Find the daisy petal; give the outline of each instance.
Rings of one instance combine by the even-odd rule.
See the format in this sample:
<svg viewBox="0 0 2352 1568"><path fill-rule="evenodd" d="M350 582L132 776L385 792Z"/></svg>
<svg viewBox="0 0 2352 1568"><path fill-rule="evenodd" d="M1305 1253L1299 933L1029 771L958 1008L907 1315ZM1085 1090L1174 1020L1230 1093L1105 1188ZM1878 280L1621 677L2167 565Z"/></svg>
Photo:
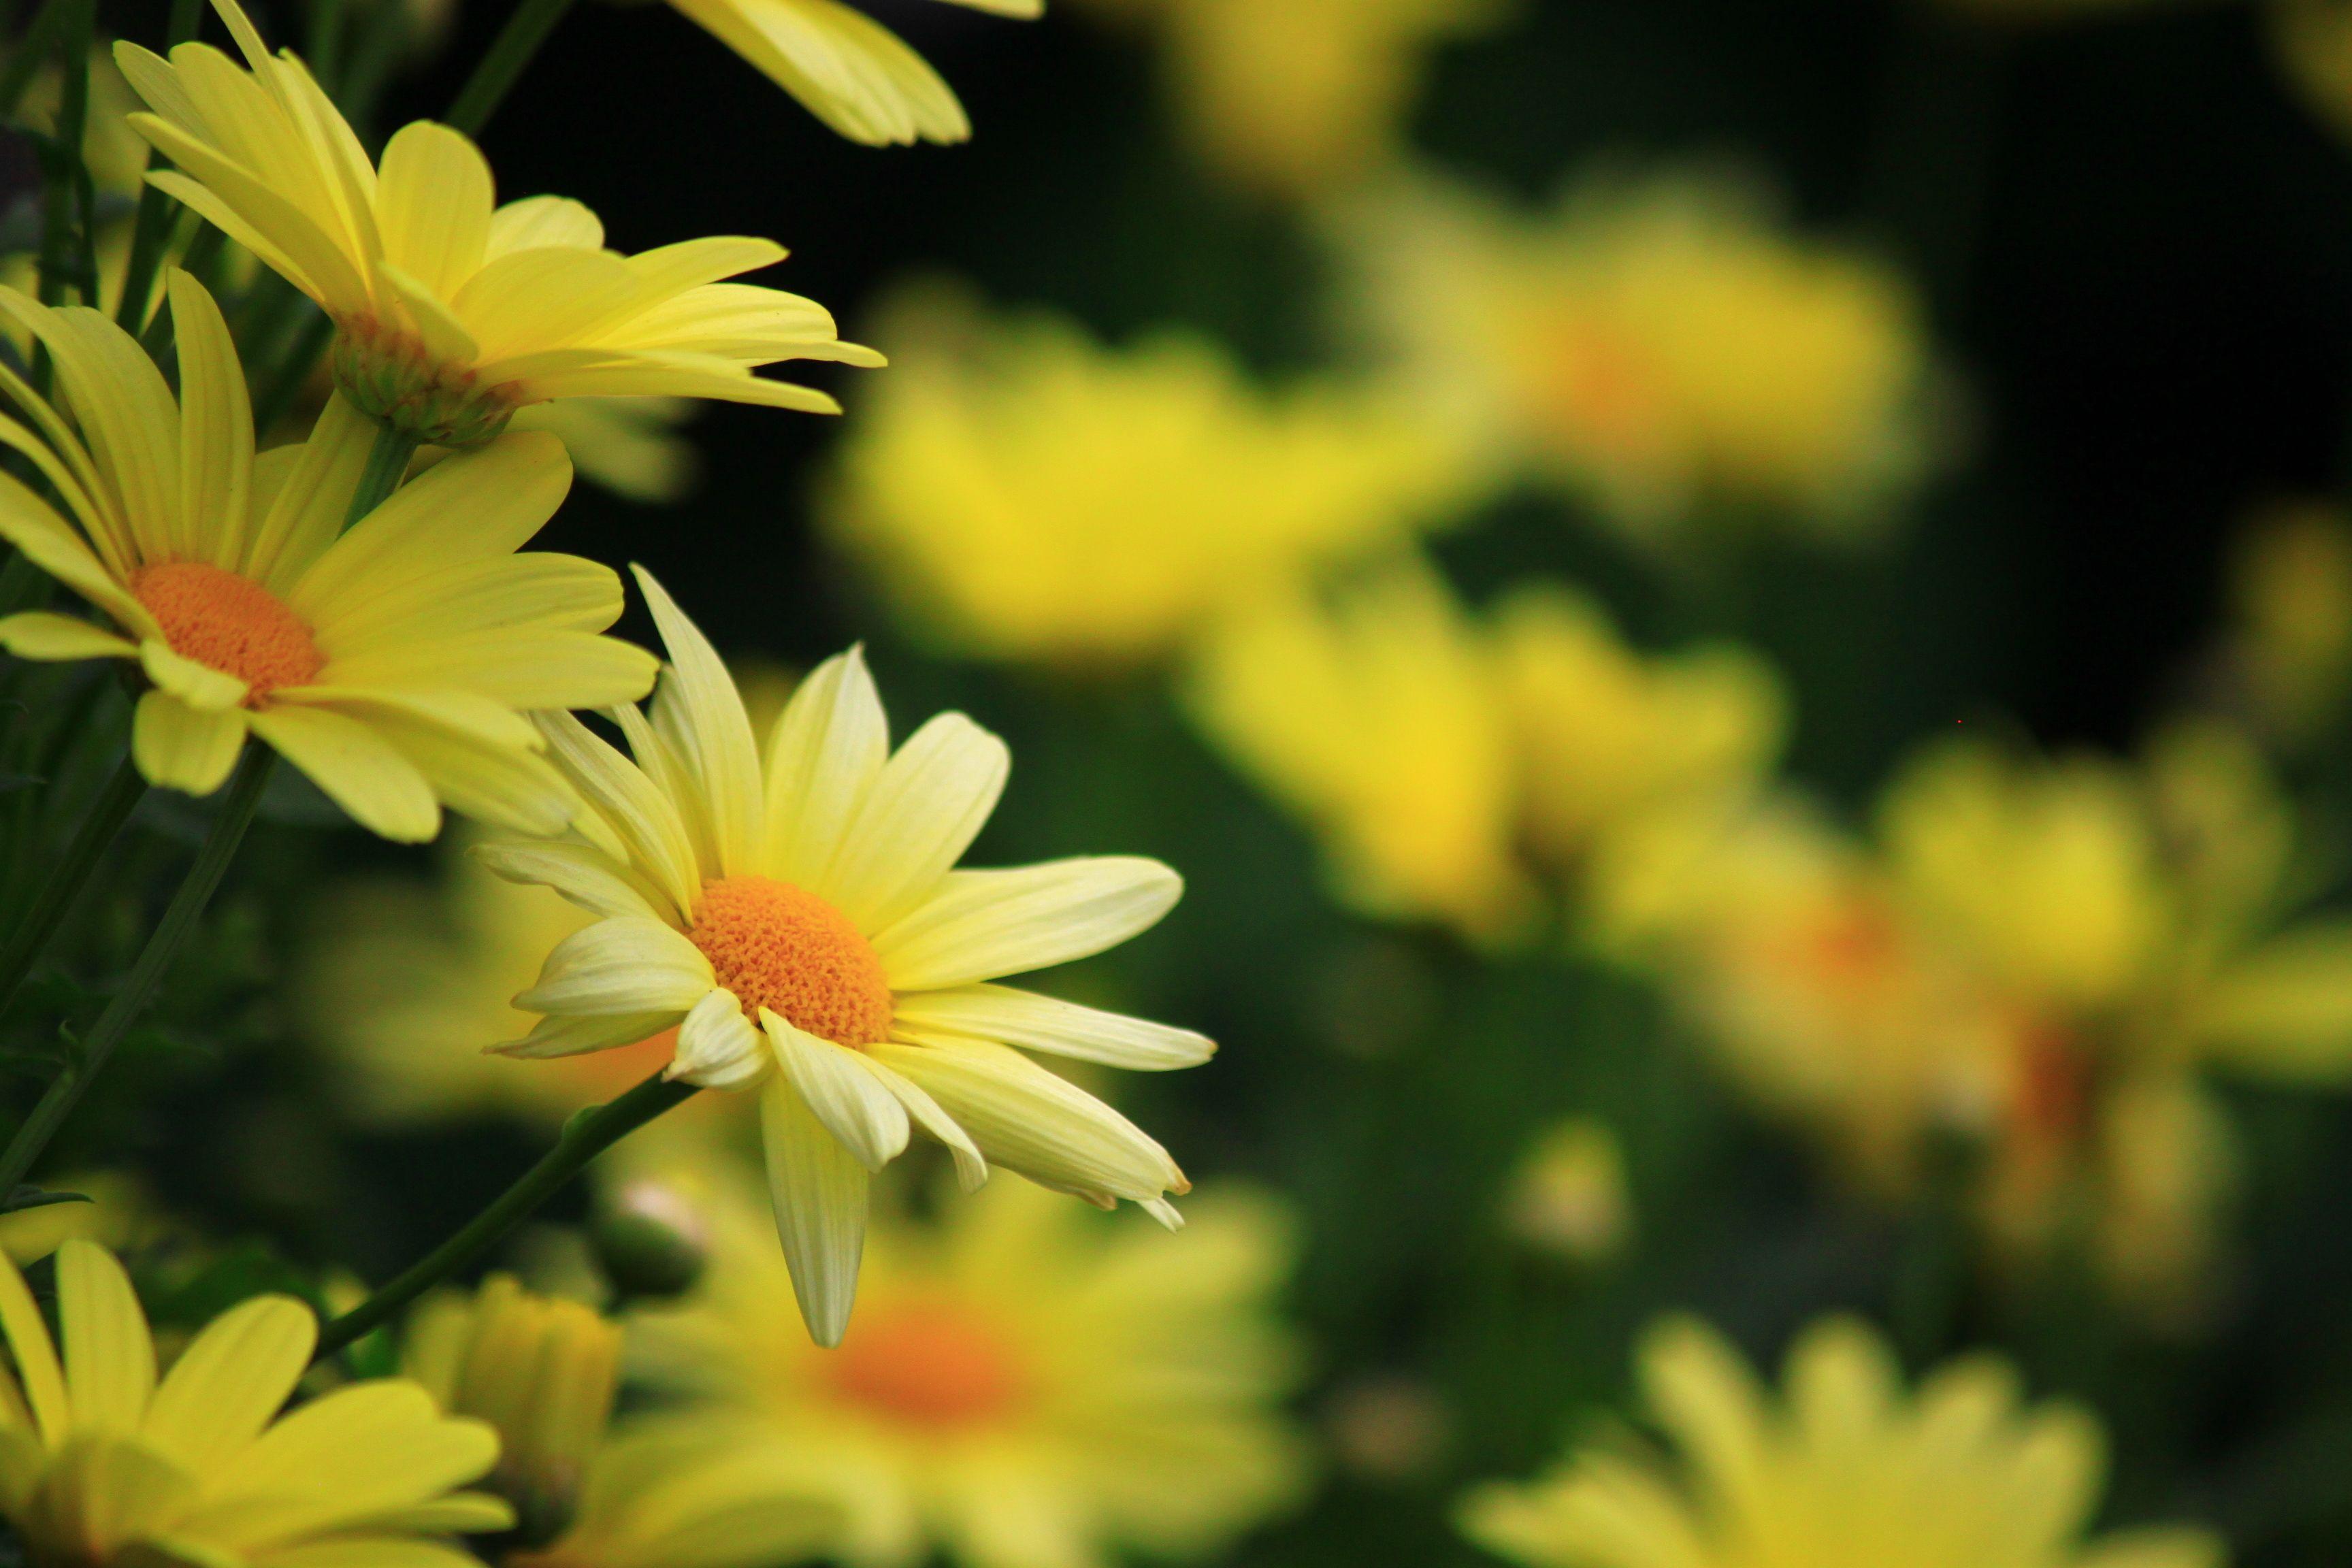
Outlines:
<svg viewBox="0 0 2352 1568"><path fill-rule="evenodd" d="M361 826L394 842L425 842L436 836L441 810L425 776L397 749L364 723L342 714L289 704L252 710L247 721L257 734L307 775Z"/></svg>
<svg viewBox="0 0 2352 1568"><path fill-rule="evenodd" d="M950 871L929 900L872 940L896 991L922 991L949 988L1055 965L1108 949L1158 922L1181 896L1182 881L1172 869L1155 860L1133 856L1062 859L1013 869Z"/></svg>
<svg viewBox="0 0 2352 1568"><path fill-rule="evenodd" d="M33 611L16 614L0 620L0 647L17 658L40 661L68 661L99 658L138 658L139 646L105 628L79 618L48 612Z"/></svg>
<svg viewBox="0 0 2352 1568"><path fill-rule="evenodd" d="M771 1065L761 1035L744 1016L740 999L725 988L713 989L689 1011L679 1027L675 1058L663 1076L712 1089L737 1089L751 1081Z"/></svg>
<svg viewBox="0 0 2352 1568"><path fill-rule="evenodd" d="M592 845L560 842L497 842L476 845L469 853L490 872L509 882L547 887L574 905L601 916L658 920L661 896L631 870Z"/></svg>
<svg viewBox="0 0 2352 1568"><path fill-rule="evenodd" d="M1006 1047L943 1038L925 1045L887 1044L871 1047L876 1059L901 1072L930 1093L996 1163L1059 1185L1097 1191L1139 1202L1189 1188L1184 1177L1162 1147L1109 1107Z"/></svg>
<svg viewBox="0 0 2352 1568"><path fill-rule="evenodd" d="M751 872L761 863L765 829L760 763L751 725L733 679L706 637L646 570L633 564L632 570L651 610L676 673L676 689L686 721L681 729L691 749L685 760L694 768L706 799L722 876Z"/></svg>
<svg viewBox="0 0 2352 1568"><path fill-rule="evenodd" d="M520 1040L498 1043L483 1047L483 1052L525 1059L549 1059L636 1045L679 1023L679 1013L672 1011L660 1013L606 1015L575 1017L551 1016L542 1018L530 1034Z"/></svg>
<svg viewBox="0 0 2352 1568"><path fill-rule="evenodd" d="M641 918L611 918L590 925L562 940L547 957L537 984L513 998L513 1006L527 1012L578 1016L620 1014L686 1014L711 990L715 983L708 959L686 937L663 922Z"/></svg>
<svg viewBox="0 0 2352 1568"><path fill-rule="evenodd" d="M887 721L860 649L854 648L820 665L795 691L771 736L766 763L769 854L775 877L808 889L818 886L836 847L887 756Z"/></svg>
<svg viewBox="0 0 2352 1568"><path fill-rule="evenodd" d="M269 1295L245 1300L207 1325L184 1351L162 1383L147 1415L142 1435L187 1469L201 1470L257 1436L292 1393L316 1342L317 1320L310 1308L289 1297Z"/></svg>
<svg viewBox="0 0 2352 1568"><path fill-rule="evenodd" d="M155 1356L146 1321L125 1271L110 1253L87 1239L74 1238L65 1241L57 1255L60 1323L69 1395L76 1428L129 1435L140 1428L156 1382Z"/></svg>
<svg viewBox="0 0 2352 1568"><path fill-rule="evenodd" d="M980 984L942 991L912 993L897 999L895 1026L924 1037L943 1032L1132 1070L1169 1070L1199 1065L1214 1056L1215 1042L1195 1032L1000 985Z"/></svg>
<svg viewBox="0 0 2352 1568"><path fill-rule="evenodd" d="M828 1348L837 1345L845 1331L856 1290L866 1222L868 1174L813 1112L785 1073L771 1077L761 1092L762 1142L774 1217L801 1311L814 1341Z"/></svg>
<svg viewBox="0 0 2352 1568"><path fill-rule="evenodd" d="M765 1008L760 1016L782 1068L813 1114L868 1172L879 1170L904 1150L911 1133L906 1107L878 1080L863 1054L808 1034Z"/></svg>
<svg viewBox="0 0 2352 1568"><path fill-rule="evenodd" d="M142 694L134 711L132 752L142 774L152 784L199 796L209 795L225 782L237 757L248 730L245 712L238 708L221 710L195 709L160 689Z"/></svg>
<svg viewBox="0 0 2352 1568"><path fill-rule="evenodd" d="M994 808L1009 773L1010 753L1003 742L961 713L942 713L923 725L886 764L868 794L821 889L864 931L885 929L929 894L968 847Z"/></svg>
<svg viewBox="0 0 2352 1568"><path fill-rule="evenodd" d="M955 1122L929 1094L902 1074L869 1056L865 1062L871 1073L899 1100L912 1121L950 1150L954 1161L959 1184L967 1193L978 1191L988 1180L988 1168L984 1155L967 1131Z"/></svg>

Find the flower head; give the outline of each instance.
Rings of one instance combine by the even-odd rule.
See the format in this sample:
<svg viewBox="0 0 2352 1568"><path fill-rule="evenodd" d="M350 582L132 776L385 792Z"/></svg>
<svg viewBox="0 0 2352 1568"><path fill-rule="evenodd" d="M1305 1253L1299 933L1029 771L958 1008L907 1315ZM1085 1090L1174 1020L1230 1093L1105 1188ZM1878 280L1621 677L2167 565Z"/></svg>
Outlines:
<svg viewBox="0 0 2352 1568"><path fill-rule="evenodd" d="M286 1296L259 1296L231 1309L200 1332L160 1381L147 1322L127 1277L110 1254L89 1241L68 1240L58 1254L63 1364L37 1304L13 1265L0 1262L0 1315L17 1373L0 1385L0 1509L21 1533L37 1568L83 1568L170 1561L257 1568L333 1561L396 1561L421 1568L467 1568L475 1559L431 1538L507 1529L514 1516L500 1500L451 1489L488 1470L499 1451L497 1436L482 1422L443 1416L423 1388L404 1380L349 1384L276 1420L309 1362L318 1331L310 1309Z"/></svg>
<svg viewBox="0 0 2352 1568"><path fill-rule="evenodd" d="M1375 915L1444 919L1477 938L1507 934L1525 912L1530 891L1513 853L1517 793L1516 761L1490 647L1431 568L1409 560L1346 588L1327 604L1300 590L1271 595L1225 618L1202 646L1191 684L1191 708L1212 740L1322 837L1332 880L1345 901Z"/></svg>
<svg viewBox="0 0 2352 1568"><path fill-rule="evenodd" d="M835 1343L845 1328L863 1240L868 1174L898 1156L917 1128L950 1148L968 1188L982 1183L992 1162L1107 1206L1125 1197L1173 1222L1164 1194L1188 1186L1166 1151L1108 1108L1013 1047L1149 1070L1196 1065L1214 1049L1202 1036L989 984L1101 952L1153 925L1177 901L1181 882L1165 865L1137 858L1076 858L1001 871L952 868L992 810L1010 764L1003 743L958 713L933 718L892 755L879 698L856 650L826 662L802 684L772 731L763 758L736 686L700 632L642 569L639 577L672 659L650 712L612 709L634 762L566 713L541 717L555 760L588 803L579 843L488 846L480 853L501 876L548 885L602 918L558 945L518 1007L545 1016L510 1052L547 1058L611 1048L678 1028L668 1076L711 1088L759 1088L776 1220L803 1314L821 1342Z"/></svg>
<svg viewBox="0 0 2352 1568"><path fill-rule="evenodd" d="M776 1318L772 1305L783 1282L755 1209L723 1181L709 1190L712 1254L701 1289L677 1305L632 1314L633 1352L656 1384L685 1396L673 1428L710 1455L761 1453L775 1470L806 1477L847 1510L831 1554L865 1565L919 1562L935 1543L973 1568L1099 1568L1118 1542L1172 1556L1205 1553L1295 1494L1301 1472L1299 1442L1272 1408L1290 1380L1292 1348L1265 1309L1291 1251L1281 1213L1244 1194L1207 1194L1181 1235L1125 1231L1023 1186L992 1188L933 1229L895 1219L877 1225L862 1310L837 1351L818 1352Z"/></svg>
<svg viewBox="0 0 2352 1568"><path fill-rule="evenodd" d="M751 1456L680 1451L675 1443L607 1433L620 1363L621 1328L583 1303L532 1294L507 1276L493 1276L470 1296L448 1291L429 1299L412 1315L404 1346L404 1366L446 1410L489 1423L500 1436L500 1460L488 1484L514 1502L519 1520L517 1542L499 1560L519 1568L758 1568L803 1558L837 1530L837 1511L812 1486Z"/></svg>
<svg viewBox="0 0 2352 1568"><path fill-rule="evenodd" d="M1363 394L1327 385L1269 395L1247 384L1239 368L1207 341L1168 335L1115 353L1053 317L992 321L946 302L902 308L879 335L892 349L895 370L854 423L833 510L835 531L873 563L915 618L958 648L996 658L1076 663L1147 658L1192 633L1215 608L1339 558L1398 542L1455 500L1461 465L1424 425Z"/></svg>
<svg viewBox="0 0 2352 1568"><path fill-rule="evenodd" d="M427 472L338 538L372 446L369 426L340 398L331 401L308 442L256 456L245 379L218 307L193 278L174 272L169 286L181 371L178 400L131 336L89 309L54 310L0 288L0 315L30 330L55 357L63 416L11 374L0 380L35 428L0 418L0 439L30 458L66 504L63 513L19 482L0 476L0 533L103 614L113 627L41 611L0 619L0 647L36 660L117 658L136 662L152 684L136 708L132 753L151 782L204 795L221 785L248 733L278 750L365 827L392 839L424 841L438 831L442 804L531 832L559 832L577 805L520 710L627 700L649 688L655 663L643 651L598 635L621 611L620 582L607 567L569 555L516 552L555 511L569 487L572 468L552 437L519 433Z"/></svg>
<svg viewBox="0 0 2352 1568"><path fill-rule="evenodd" d="M1721 181L1667 176L1638 184L1596 181L1570 188L1549 215L1525 216L1475 194L1432 183L1401 184L1361 203L1348 227L1370 328L1392 352L1423 401L1485 441L1496 463L1553 479L1593 503L1606 521L1645 542L1675 539L1703 515L1759 510L1833 540L1868 530L1927 466L1932 454L1924 414L1931 375L1919 305L1900 274L1874 258L1790 236L1742 191Z"/></svg>
<svg viewBox="0 0 2352 1568"><path fill-rule="evenodd" d="M396 133L373 165L349 126L291 51L272 58L235 0L217 0L249 70L206 44L180 44L169 61L127 42L116 49L124 74L154 112L132 116L133 126L178 167L148 176L299 287L336 321L332 364L336 385L362 412L431 444L467 446L494 437L519 406L578 395L678 395L833 413L838 405L820 392L756 376L754 368L790 358L877 364L878 355L837 340L831 317L814 302L766 288L720 281L783 259L783 249L767 239L711 237L625 257L605 249L600 221L580 203L546 195L496 205L489 166L468 140L446 127L419 121Z"/></svg>
<svg viewBox="0 0 2352 1568"><path fill-rule="evenodd" d="M837 0L671 0L673 5L773 80L835 132L856 142L873 145L964 142L971 134L970 121L951 89L911 47L865 13ZM950 0L954 4L1007 17L1032 19L1043 14L1044 0Z"/></svg>
<svg viewBox="0 0 2352 1568"><path fill-rule="evenodd" d="M1776 1401L1721 1335L1694 1319L1671 1318L1653 1328L1640 1349L1639 1381L1646 1406L1679 1451L1682 1466L1597 1447L1571 1454L1553 1473L1527 1484L1490 1483L1466 1497L1459 1517L1471 1539L1526 1568L2220 1568L2222 1544L2200 1530L2144 1530L2084 1542L2104 1466L2100 1432L2091 1417L2064 1405L2024 1405L2012 1371L1990 1356L1948 1363L1909 1395L1889 1347L1857 1320L1832 1317L1807 1329L1788 1355L1784 1399Z"/></svg>

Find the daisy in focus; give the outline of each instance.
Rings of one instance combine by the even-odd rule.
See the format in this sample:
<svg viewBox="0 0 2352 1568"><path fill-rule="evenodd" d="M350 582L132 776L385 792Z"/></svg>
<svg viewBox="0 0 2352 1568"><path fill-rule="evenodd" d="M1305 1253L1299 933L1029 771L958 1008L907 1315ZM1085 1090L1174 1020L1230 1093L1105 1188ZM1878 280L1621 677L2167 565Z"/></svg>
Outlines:
<svg viewBox="0 0 2352 1568"><path fill-rule="evenodd" d="M968 1191L997 1163L1108 1208L1124 1197L1176 1224L1167 1195L1190 1185L1163 1148L1107 1106L1028 1058L1024 1049L1148 1071L1198 1065L1215 1048L1202 1036L991 984L1105 951L1158 922L1181 896L1181 879L1157 860L1084 857L1012 869L953 869L993 808L1010 767L1004 744L959 713L934 717L892 754L878 694L856 650L825 662L801 685L760 750L736 684L699 631L641 568L637 574L672 661L650 711L610 710L635 755L627 759L568 713L540 716L554 760L588 804L577 843L488 845L478 853L502 877L551 887L601 918L558 945L516 1007L544 1016L528 1037L499 1048L525 1058L562 1057L626 1046L676 1026L677 1046L667 1076L709 1088L758 1090L774 1216L803 1316L820 1343L837 1344L846 1325L863 1245L869 1175L902 1152L916 1129L949 1147Z"/></svg>
<svg viewBox="0 0 2352 1568"><path fill-rule="evenodd" d="M498 1436L481 1421L444 1416L423 1388L399 1379L349 1384L278 1419L308 1364L318 1331L310 1309L286 1296L258 1296L232 1308L199 1332L160 1380L147 1321L125 1272L109 1252L89 1241L67 1240L57 1258L63 1361L37 1305L14 1265L0 1261L0 1320L17 1369L0 1399L0 1509L21 1534L30 1561L43 1568L183 1562L241 1568L300 1568L323 1563L399 1563L415 1568L466 1568L477 1559L442 1538L508 1529L515 1516L499 1498L453 1489L484 1474L499 1455Z"/></svg>
<svg viewBox="0 0 2352 1568"><path fill-rule="evenodd" d="M1661 543L1686 534L1700 519L1754 511L1828 542L1868 533L1932 464L1931 363L1920 304L1900 272L1869 256L1790 236L1746 190L1728 182L1669 174L1637 183L1595 179L1569 188L1549 214L1523 214L1483 195L1428 179L1398 182L1342 215L1366 323L1428 405L1486 445L1492 462L1566 487L1631 539Z"/></svg>
<svg viewBox="0 0 2352 1568"><path fill-rule="evenodd" d="M1337 896L1349 906L1378 918L1439 919L1483 942L1512 936L1529 912L1532 890L1514 851L1519 776L1491 647L1428 564L1408 557L1324 601L1301 589L1272 594L1223 619L1199 648L1187 689L1190 709L1211 742L1316 831Z"/></svg>
<svg viewBox="0 0 2352 1568"><path fill-rule="evenodd" d="M492 1560L518 1568L764 1568L813 1556L838 1530L838 1510L814 1488L751 1453L730 1455L608 1431L620 1373L621 1328L586 1304L524 1290L511 1277L493 1275L471 1294L448 1289L426 1300L411 1316L403 1346L403 1365L449 1413L489 1422L500 1436L499 1462L485 1484L513 1504L518 1521L512 1543Z"/></svg>
<svg viewBox="0 0 2352 1568"><path fill-rule="evenodd" d="M1325 384L1271 395L1252 386L1223 351L1204 340L1168 335L1118 352L1093 343L1074 325L1052 317L989 318L957 299L910 300L890 314L877 337L890 346L895 368L853 423L830 514L835 532L872 563L916 623L961 652L1071 665L1148 659L1192 634L1215 608L1332 562L1402 540L1459 502L1462 466L1423 421L1363 394Z"/></svg>
<svg viewBox="0 0 2352 1568"><path fill-rule="evenodd" d="M194 279L175 270L168 281L181 371L178 399L131 337L94 310L50 308L0 289L0 314L37 337L55 358L66 418L9 373L0 384L34 428L0 420L0 439L28 457L67 504L65 515L15 479L0 479L0 534L106 616L112 627L44 610L0 619L0 647L26 659L120 658L136 663L152 685L136 705L132 753L150 782L204 796L226 781L248 734L278 751L363 826L389 839L423 842L437 833L443 805L531 833L560 833L577 805L520 710L629 700L649 689L656 662L643 651L599 635L621 612L621 584L611 569L574 556L517 551L560 507L572 468L552 437L519 434L444 464L400 490L347 533L341 531L374 439L372 426L340 398L331 401L307 443L256 455L246 379L218 307Z"/></svg>
<svg viewBox="0 0 2352 1568"><path fill-rule="evenodd" d="M1171 89L1198 145L1214 165L1249 184L1297 194L1347 180L1394 155L1402 125L1414 106L1425 58L1447 41L1491 31L1512 9L1507 0L1089 0L1094 10L1150 21L1160 32Z"/></svg>
<svg viewBox="0 0 2352 1568"><path fill-rule="evenodd" d="M711 1458L754 1455L837 1500L845 1516L827 1554L862 1568L904 1568L940 1550L971 1568L1107 1568L1123 1545L1165 1559L1206 1556L1297 1497L1303 1477L1303 1444L1274 1406L1291 1381L1296 1352L1266 1308L1292 1255L1281 1213L1244 1193L1208 1194L1181 1234L1119 1228L1026 1186L994 1187L931 1228L898 1220L877 1226L865 1304L839 1350L822 1353L778 1319L772 1305L783 1283L755 1206L724 1182L709 1188L711 1258L701 1288L676 1307L645 1308L631 1316L631 1363L690 1402L650 1422Z"/></svg>
<svg viewBox="0 0 2352 1568"><path fill-rule="evenodd" d="M971 135L969 119L951 89L914 49L864 12L838 0L670 0L673 6L774 81L837 133L868 145L961 142ZM1043 14L1045 0L948 0L952 4L1005 17L1032 20Z"/></svg>
<svg viewBox="0 0 2352 1568"><path fill-rule="evenodd" d="M390 139L379 167L293 53L272 58L235 0L215 0L250 70L205 43L179 45L169 61L127 42L116 47L122 71L153 112L131 116L131 124L176 165L148 179L210 221L308 295L337 325L331 364L336 385L362 412L429 445L469 447L496 435L517 408L567 396L685 396L837 413L830 395L754 374L756 368L792 358L878 365L879 355L837 339L831 316L814 302L771 289L721 280L781 261L785 250L769 240L727 237L686 241L625 258L604 248L602 223L580 203L546 195L497 205L488 164L467 139L431 121L414 122Z"/></svg>
<svg viewBox="0 0 2352 1568"><path fill-rule="evenodd" d="M1984 1355L1945 1363L1911 1394L1885 1340L1858 1321L1836 1317L1814 1323L1790 1350L1779 1400L1716 1331L1690 1318L1669 1318L1649 1331L1638 1353L1639 1384L1647 1409L1677 1450L1678 1465L1647 1450L1589 1446L1533 1483L1489 1483L1465 1499L1459 1520L1472 1540L1524 1568L2221 1568L2223 1543L2206 1531L2182 1528L2128 1531L2085 1541L2105 1465L2101 1433L2092 1417L2065 1405L2026 1405L2011 1368Z"/></svg>

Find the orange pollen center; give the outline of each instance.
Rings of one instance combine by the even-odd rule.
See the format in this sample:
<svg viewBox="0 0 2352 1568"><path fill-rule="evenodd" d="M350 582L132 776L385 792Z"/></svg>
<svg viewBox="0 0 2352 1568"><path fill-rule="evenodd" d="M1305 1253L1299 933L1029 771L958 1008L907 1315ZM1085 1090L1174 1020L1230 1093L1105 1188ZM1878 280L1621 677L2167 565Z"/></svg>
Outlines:
<svg viewBox="0 0 2352 1568"><path fill-rule="evenodd" d="M892 995L884 966L869 942L843 913L829 902L789 883L752 874L706 882L689 938L711 963L718 983L736 995L754 1023L764 1007L807 1033L854 1048L887 1039L893 1017Z"/></svg>
<svg viewBox="0 0 2352 1568"><path fill-rule="evenodd" d="M841 1400L907 1424L938 1430L968 1427L1002 1415L1023 1397L1026 1382L1014 1350L990 1324L949 1303L909 1303L889 1306L856 1320L840 1348L827 1355L821 1365L834 1393Z"/></svg>
<svg viewBox="0 0 2352 1568"><path fill-rule="evenodd" d="M256 707L277 688L309 684L326 663L309 626L266 588L246 577L208 563L184 562L144 566L131 576L132 595L155 617L172 651L205 666L241 678L249 687L246 706Z"/></svg>

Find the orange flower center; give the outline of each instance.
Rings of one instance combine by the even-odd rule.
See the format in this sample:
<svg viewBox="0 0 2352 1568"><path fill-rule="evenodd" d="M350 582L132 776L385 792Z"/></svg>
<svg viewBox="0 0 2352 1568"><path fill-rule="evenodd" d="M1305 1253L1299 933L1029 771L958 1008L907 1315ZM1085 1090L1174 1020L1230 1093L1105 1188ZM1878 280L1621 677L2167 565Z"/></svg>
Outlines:
<svg viewBox="0 0 2352 1568"><path fill-rule="evenodd" d="M170 647L180 656L246 680L249 689L245 706L257 707L277 688L309 684L326 663L310 627L266 588L244 576L207 563L183 561L142 567L131 574L132 595L155 617Z"/></svg>
<svg viewBox="0 0 2352 1568"><path fill-rule="evenodd" d="M842 1401L908 1425L935 1430L966 1428L1003 1415L1024 1396L1027 1381L1013 1347L989 1323L969 1310L947 1302L911 1302L883 1307L855 1319L843 1344L820 1363L833 1393Z"/></svg>
<svg viewBox="0 0 2352 1568"><path fill-rule="evenodd" d="M719 984L735 994L755 1023L762 1007L772 1010L802 1031L845 1046L862 1047L887 1040L893 1016L892 996L884 966L871 945L846 917L830 903L793 885L755 874L707 881L689 938L710 961Z"/></svg>

